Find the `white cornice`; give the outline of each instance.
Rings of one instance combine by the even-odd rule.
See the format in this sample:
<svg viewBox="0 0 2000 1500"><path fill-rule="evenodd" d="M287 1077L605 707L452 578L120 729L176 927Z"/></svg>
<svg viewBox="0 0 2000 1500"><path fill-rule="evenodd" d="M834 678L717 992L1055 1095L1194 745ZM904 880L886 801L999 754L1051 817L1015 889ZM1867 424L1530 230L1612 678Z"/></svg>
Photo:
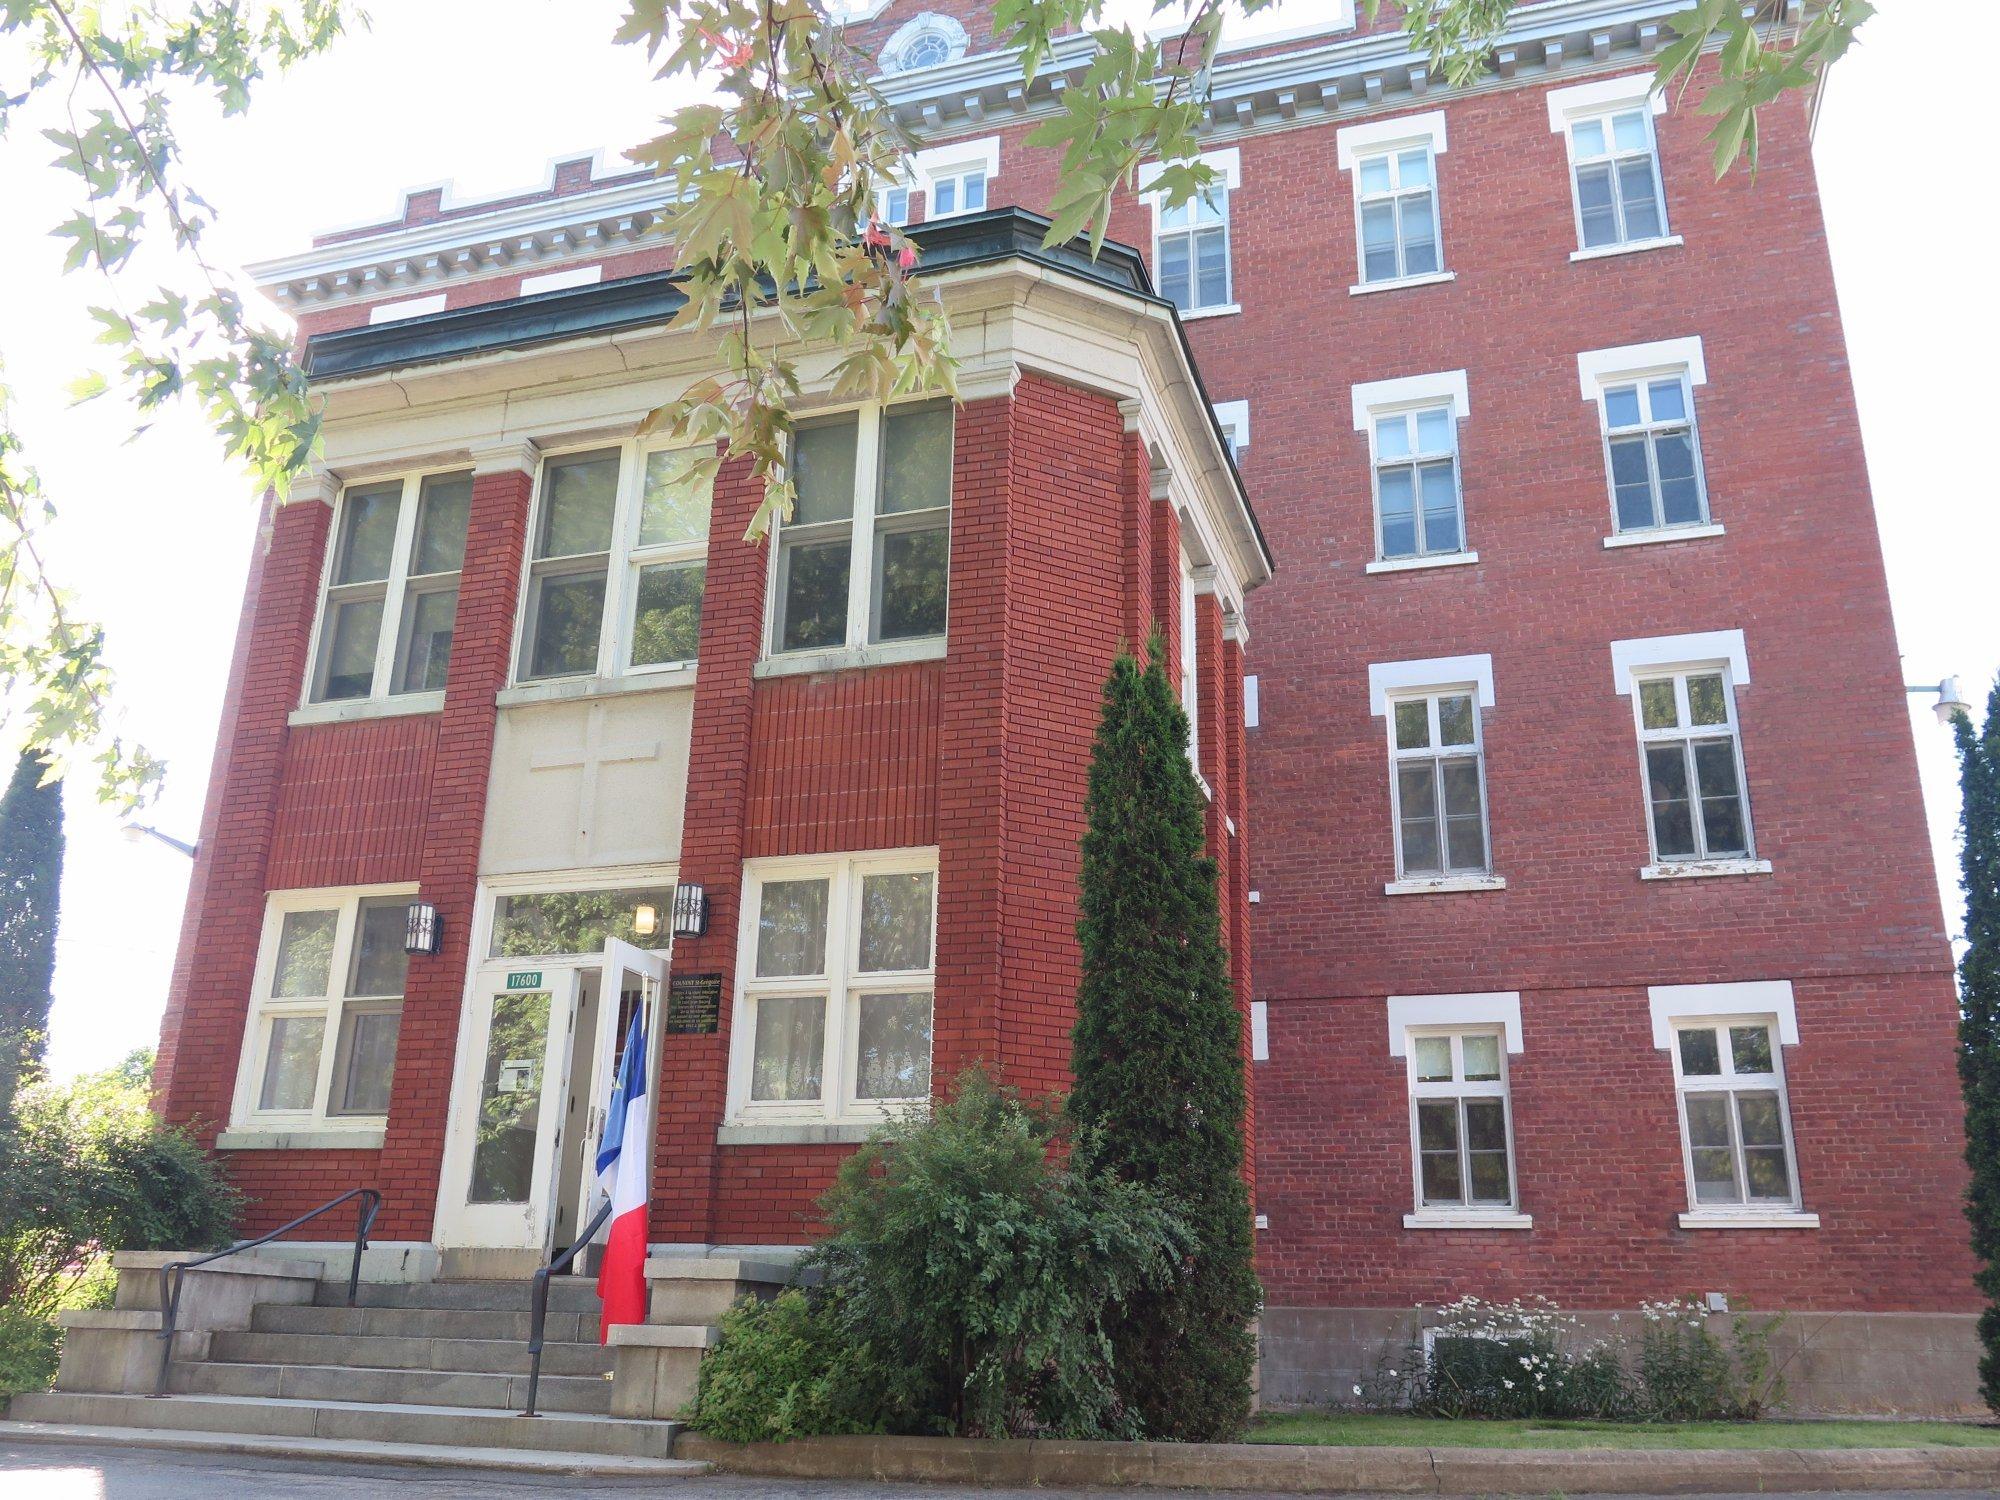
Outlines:
<svg viewBox="0 0 2000 1500"><path fill-rule="evenodd" d="M246 268L255 283L283 305L300 306L381 294L461 276L603 253L642 239L654 228L660 210L671 201L672 185L655 177L500 209L464 215L325 244L297 254L256 263Z"/></svg>
<svg viewBox="0 0 2000 1500"><path fill-rule="evenodd" d="M1412 54L1401 30L1332 38L1248 57L1222 56L1211 71L1204 145L1311 123L1409 110L1416 101L1631 69L1667 39L1666 20L1685 0L1545 0L1516 8L1482 79L1460 90L1431 79L1426 58ZM299 308L380 296L469 276L503 274L515 266L571 263L639 240L654 230L673 189L660 179L649 178L351 237L249 267L257 284L282 305ZM964 136L1004 120L1033 118L1055 110L1062 89L1081 84L1098 48L1087 32L1057 38L1033 85L1023 85L1018 54L996 50L874 80L900 121L924 137Z"/></svg>

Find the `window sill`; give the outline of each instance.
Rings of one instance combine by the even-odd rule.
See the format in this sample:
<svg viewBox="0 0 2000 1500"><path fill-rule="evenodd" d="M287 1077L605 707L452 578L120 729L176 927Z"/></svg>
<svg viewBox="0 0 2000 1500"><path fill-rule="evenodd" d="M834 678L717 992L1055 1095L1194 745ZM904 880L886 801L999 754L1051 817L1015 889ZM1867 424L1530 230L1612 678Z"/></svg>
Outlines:
<svg viewBox="0 0 2000 1500"><path fill-rule="evenodd" d="M1525 1231L1533 1228L1532 1216L1523 1213L1504 1211L1472 1210L1460 1211L1428 1210L1404 1215L1403 1226L1406 1230L1494 1230Z"/></svg>
<svg viewBox="0 0 2000 1500"><path fill-rule="evenodd" d="M1718 537L1725 534L1725 527L1718 523L1704 525L1617 534L1603 538L1602 546L1607 549L1659 544Z"/></svg>
<svg viewBox="0 0 2000 1500"><path fill-rule="evenodd" d="M1746 859L1654 863L1640 869L1639 876L1642 880L1670 881L1697 878L1768 875L1772 873L1772 864L1769 860Z"/></svg>
<svg viewBox="0 0 2000 1500"><path fill-rule="evenodd" d="M1351 286L1349 290L1350 297L1451 282L1456 279L1456 272L1442 271L1426 274Z"/></svg>
<svg viewBox="0 0 2000 1500"><path fill-rule="evenodd" d="M271 1150L381 1150L384 1144L385 1126L361 1127L334 1127L290 1129L247 1126L224 1130L217 1135L214 1145L217 1150L246 1151Z"/></svg>
<svg viewBox="0 0 2000 1500"><path fill-rule="evenodd" d="M1180 319L1183 323L1191 321L1241 314L1242 309L1240 304L1232 303L1224 305L1188 310L1178 310Z"/></svg>
<svg viewBox="0 0 2000 1500"><path fill-rule="evenodd" d="M1415 878L1398 880L1384 884L1383 891L1386 896L1400 896L1498 890L1505 890L1507 883L1505 878L1495 875L1470 875L1433 878Z"/></svg>
<svg viewBox="0 0 2000 1500"><path fill-rule="evenodd" d="M946 656L947 641L943 636L919 640L895 642L766 656L754 665L752 675L757 679L858 669L901 663L942 659Z"/></svg>
<svg viewBox="0 0 2000 1500"><path fill-rule="evenodd" d="M591 676L531 682L502 689L496 696L497 706L510 707L693 687L696 679L696 668L686 667L612 678Z"/></svg>
<svg viewBox="0 0 2000 1500"><path fill-rule="evenodd" d="M341 723L442 712L446 695L440 691L404 695L378 699L357 699L304 705L292 711L286 720L289 726Z"/></svg>
<svg viewBox="0 0 2000 1500"><path fill-rule="evenodd" d="M717 1131L717 1145L724 1146L816 1144L857 1144L865 1142L886 1120L886 1115L883 1120L839 1122L805 1122L721 1125Z"/></svg>
<svg viewBox="0 0 2000 1500"><path fill-rule="evenodd" d="M1815 1213L1785 1210L1728 1212L1683 1212L1679 1217L1679 1226L1684 1229L1753 1229L1804 1230L1820 1228L1820 1217Z"/></svg>
<svg viewBox="0 0 2000 1500"><path fill-rule="evenodd" d="M1379 574L1471 565L1481 561L1476 550L1444 555L1379 560L1365 564L1365 574Z"/></svg>
<svg viewBox="0 0 2000 1500"><path fill-rule="evenodd" d="M1679 234L1645 240L1583 249L1570 253L1569 259L1573 263L1582 262L1681 246L1685 243Z"/></svg>

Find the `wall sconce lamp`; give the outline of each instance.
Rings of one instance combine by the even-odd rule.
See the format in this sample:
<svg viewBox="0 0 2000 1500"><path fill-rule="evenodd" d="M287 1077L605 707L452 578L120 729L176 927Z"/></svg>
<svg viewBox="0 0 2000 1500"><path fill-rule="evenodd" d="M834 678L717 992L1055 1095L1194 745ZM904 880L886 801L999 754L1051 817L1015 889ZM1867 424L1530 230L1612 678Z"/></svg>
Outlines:
<svg viewBox="0 0 2000 1500"><path fill-rule="evenodd" d="M673 904L673 932L675 936L700 936L706 933L708 925L708 903L704 887L690 884L676 885Z"/></svg>
<svg viewBox="0 0 2000 1500"><path fill-rule="evenodd" d="M420 900L411 902L407 909L405 952L412 955L434 955L439 951L441 940L441 924L437 907L432 903Z"/></svg>

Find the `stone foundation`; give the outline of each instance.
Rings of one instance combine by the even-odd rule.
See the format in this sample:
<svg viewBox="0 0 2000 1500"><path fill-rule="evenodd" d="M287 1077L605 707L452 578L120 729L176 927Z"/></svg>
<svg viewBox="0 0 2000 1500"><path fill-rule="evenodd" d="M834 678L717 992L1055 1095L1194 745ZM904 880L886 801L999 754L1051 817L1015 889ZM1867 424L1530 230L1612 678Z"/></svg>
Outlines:
<svg viewBox="0 0 2000 1500"><path fill-rule="evenodd" d="M1771 1357L1784 1378L1786 1414L1952 1417L1986 1416L1987 1409L1978 1392L1976 1315L1941 1313L1788 1312L1771 1337ZM1402 1369L1417 1353L1423 1319L1417 1309L1328 1308L1266 1306L1260 1332L1260 1393L1263 1406L1273 1409L1357 1405L1356 1386L1371 1396L1390 1369ZM1627 1310L1615 1324L1609 1311L1575 1314L1588 1330L1600 1336L1631 1328L1637 1310ZM1727 1334L1727 1317L1713 1319L1717 1334Z"/></svg>

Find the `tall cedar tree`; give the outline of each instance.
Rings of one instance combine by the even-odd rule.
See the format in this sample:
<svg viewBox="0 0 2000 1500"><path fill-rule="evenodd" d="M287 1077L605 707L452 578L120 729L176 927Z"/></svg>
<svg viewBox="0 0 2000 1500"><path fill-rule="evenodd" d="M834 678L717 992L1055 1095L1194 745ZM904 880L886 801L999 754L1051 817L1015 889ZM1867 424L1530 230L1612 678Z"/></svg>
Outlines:
<svg viewBox="0 0 2000 1500"><path fill-rule="evenodd" d="M0 1119L11 1115L13 1097L22 1072L42 1057L51 1004L59 894L64 848L60 781L41 784L46 767L32 754L21 757L0 804Z"/></svg>
<svg viewBox="0 0 2000 1500"><path fill-rule="evenodd" d="M1156 635L1148 647L1149 666L1121 652L1107 681L1088 785L1080 894L1082 963L1069 1109L1078 1121L1100 1132L1107 1163L1124 1178L1160 1188L1177 1203L1195 1234L1195 1249L1167 1288L1132 1296L1111 1323L1116 1377L1122 1395L1153 1437L1192 1441L1232 1438L1248 1419L1260 1286L1254 1274L1250 1208L1243 1174L1246 1095L1241 1020L1221 938L1216 863L1205 854L1203 804L1188 753L1189 723L1162 666L1163 646Z"/></svg>
<svg viewBox="0 0 2000 1500"><path fill-rule="evenodd" d="M1982 1343L1981 1392L1991 1408L2000 1412L2000 682L1989 697L1983 729L1976 731L1965 714L1954 720L1961 771L1962 884L1966 898L1966 950L1959 967L1961 999L1959 1068L1965 1104L1966 1155L1971 1174L1965 1209L1971 1225L1971 1247L1981 1264L1976 1279L1988 1302L1978 1324Z"/></svg>

